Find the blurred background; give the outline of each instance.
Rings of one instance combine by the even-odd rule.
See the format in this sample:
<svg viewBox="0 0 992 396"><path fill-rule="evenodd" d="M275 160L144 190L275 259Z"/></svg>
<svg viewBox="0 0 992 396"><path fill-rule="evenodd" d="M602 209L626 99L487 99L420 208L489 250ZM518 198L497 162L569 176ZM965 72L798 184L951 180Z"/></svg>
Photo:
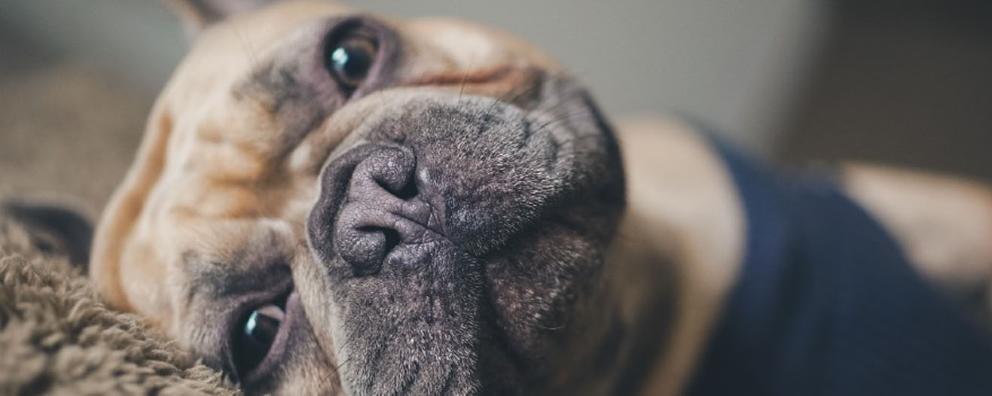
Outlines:
<svg viewBox="0 0 992 396"><path fill-rule="evenodd" d="M612 118L665 114L687 114L703 120L746 148L773 161L802 165L846 159L865 160L919 167L992 181L992 72L992 1L853 0L816 1L774 0L724 1L712 0L489 0L351 0L350 4L378 13L399 16L453 16L484 22L510 31L545 48L585 82ZM155 0L0 0L0 194L74 201L89 214L95 215L131 160L153 99L181 58L187 44L180 24Z"/></svg>

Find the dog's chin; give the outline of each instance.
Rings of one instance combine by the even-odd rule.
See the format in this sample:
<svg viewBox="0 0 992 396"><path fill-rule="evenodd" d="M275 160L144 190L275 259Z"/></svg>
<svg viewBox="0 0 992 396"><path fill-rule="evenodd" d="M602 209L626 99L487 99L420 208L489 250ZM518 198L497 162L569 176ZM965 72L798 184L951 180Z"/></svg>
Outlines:
<svg viewBox="0 0 992 396"><path fill-rule="evenodd" d="M538 102L528 109L487 98L441 94L424 96L386 106L351 133L357 137L324 165L319 198L309 215L307 232L314 263L306 273L304 299L316 333L336 361L343 388L350 393L400 393L427 394L520 393L532 390L549 375L556 349L579 296L592 285L601 265L601 252L611 235L623 203L622 172L614 139L586 95L569 84L545 84Z"/></svg>

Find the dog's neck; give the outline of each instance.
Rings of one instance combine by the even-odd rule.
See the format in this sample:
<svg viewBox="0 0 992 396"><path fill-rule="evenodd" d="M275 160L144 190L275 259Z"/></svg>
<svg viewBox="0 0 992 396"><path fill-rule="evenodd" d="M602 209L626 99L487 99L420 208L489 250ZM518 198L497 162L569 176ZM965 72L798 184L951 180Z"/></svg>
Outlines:
<svg viewBox="0 0 992 396"><path fill-rule="evenodd" d="M743 220L732 183L721 162L705 141L680 124L651 123L652 128L646 129L635 124L621 127L619 135L623 144L628 185L628 207L607 258L604 288L590 305L598 308L591 321L602 324L591 331L596 337L589 345L613 345L616 351L615 364L586 378L585 389L596 389L604 393L678 395L689 379L718 315L722 300L737 274L741 252Z"/></svg>
<svg viewBox="0 0 992 396"><path fill-rule="evenodd" d="M605 264L595 283L578 295L567 333L562 335L555 351L554 367L545 393L558 394L632 394L640 388L659 364L659 357L664 351L676 306L675 283L677 277L668 255L670 251L656 249L650 243L620 236L606 253ZM629 217L620 222L621 234L625 234L640 226Z"/></svg>
<svg viewBox="0 0 992 396"><path fill-rule="evenodd" d="M609 341L617 344L618 356L615 364L607 371L610 375L611 388L609 394L637 394L643 391L653 376L665 363L668 352L671 348L670 340L678 320L680 293L680 270L677 266L681 253L676 245L658 240L671 241L669 237L654 239L647 236L673 235L670 230L663 229L663 225L646 223L632 213L628 214L621 224L618 236L610 250L607 263L608 268L607 283L611 300L606 306L612 306L613 320L619 323L621 331L607 336L616 338Z"/></svg>

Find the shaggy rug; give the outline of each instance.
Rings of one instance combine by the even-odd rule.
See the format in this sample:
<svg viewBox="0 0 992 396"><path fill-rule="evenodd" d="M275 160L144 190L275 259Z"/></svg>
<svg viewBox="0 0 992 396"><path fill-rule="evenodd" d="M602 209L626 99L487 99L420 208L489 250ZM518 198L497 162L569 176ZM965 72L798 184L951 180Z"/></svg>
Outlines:
<svg viewBox="0 0 992 396"><path fill-rule="evenodd" d="M86 278L63 256L46 248L27 228L0 214L0 394L7 395L53 394L58 395L113 395L117 394L168 395L206 394L211 395L231 395L239 393L221 374L193 359L170 341L146 327L137 317L113 311L104 306L88 285Z"/></svg>

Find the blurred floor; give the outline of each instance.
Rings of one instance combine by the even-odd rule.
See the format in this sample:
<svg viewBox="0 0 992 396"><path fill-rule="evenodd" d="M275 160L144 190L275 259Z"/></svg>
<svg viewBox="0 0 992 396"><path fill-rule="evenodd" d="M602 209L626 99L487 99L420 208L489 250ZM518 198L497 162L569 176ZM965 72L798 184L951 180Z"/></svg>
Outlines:
<svg viewBox="0 0 992 396"><path fill-rule="evenodd" d="M794 107L777 156L789 162L800 163L816 160L858 159L911 166L964 175L992 182L992 19L992 2L981 0L929 1L909 0L835 1L834 21L828 29L826 43L815 64L808 87Z"/></svg>
<svg viewBox="0 0 992 396"><path fill-rule="evenodd" d="M121 180L137 146L152 98L104 72L57 60L50 54L40 53L25 41L10 40L11 35L0 35L0 91L0 196L61 202L75 206L93 218L98 213L116 183Z"/></svg>

